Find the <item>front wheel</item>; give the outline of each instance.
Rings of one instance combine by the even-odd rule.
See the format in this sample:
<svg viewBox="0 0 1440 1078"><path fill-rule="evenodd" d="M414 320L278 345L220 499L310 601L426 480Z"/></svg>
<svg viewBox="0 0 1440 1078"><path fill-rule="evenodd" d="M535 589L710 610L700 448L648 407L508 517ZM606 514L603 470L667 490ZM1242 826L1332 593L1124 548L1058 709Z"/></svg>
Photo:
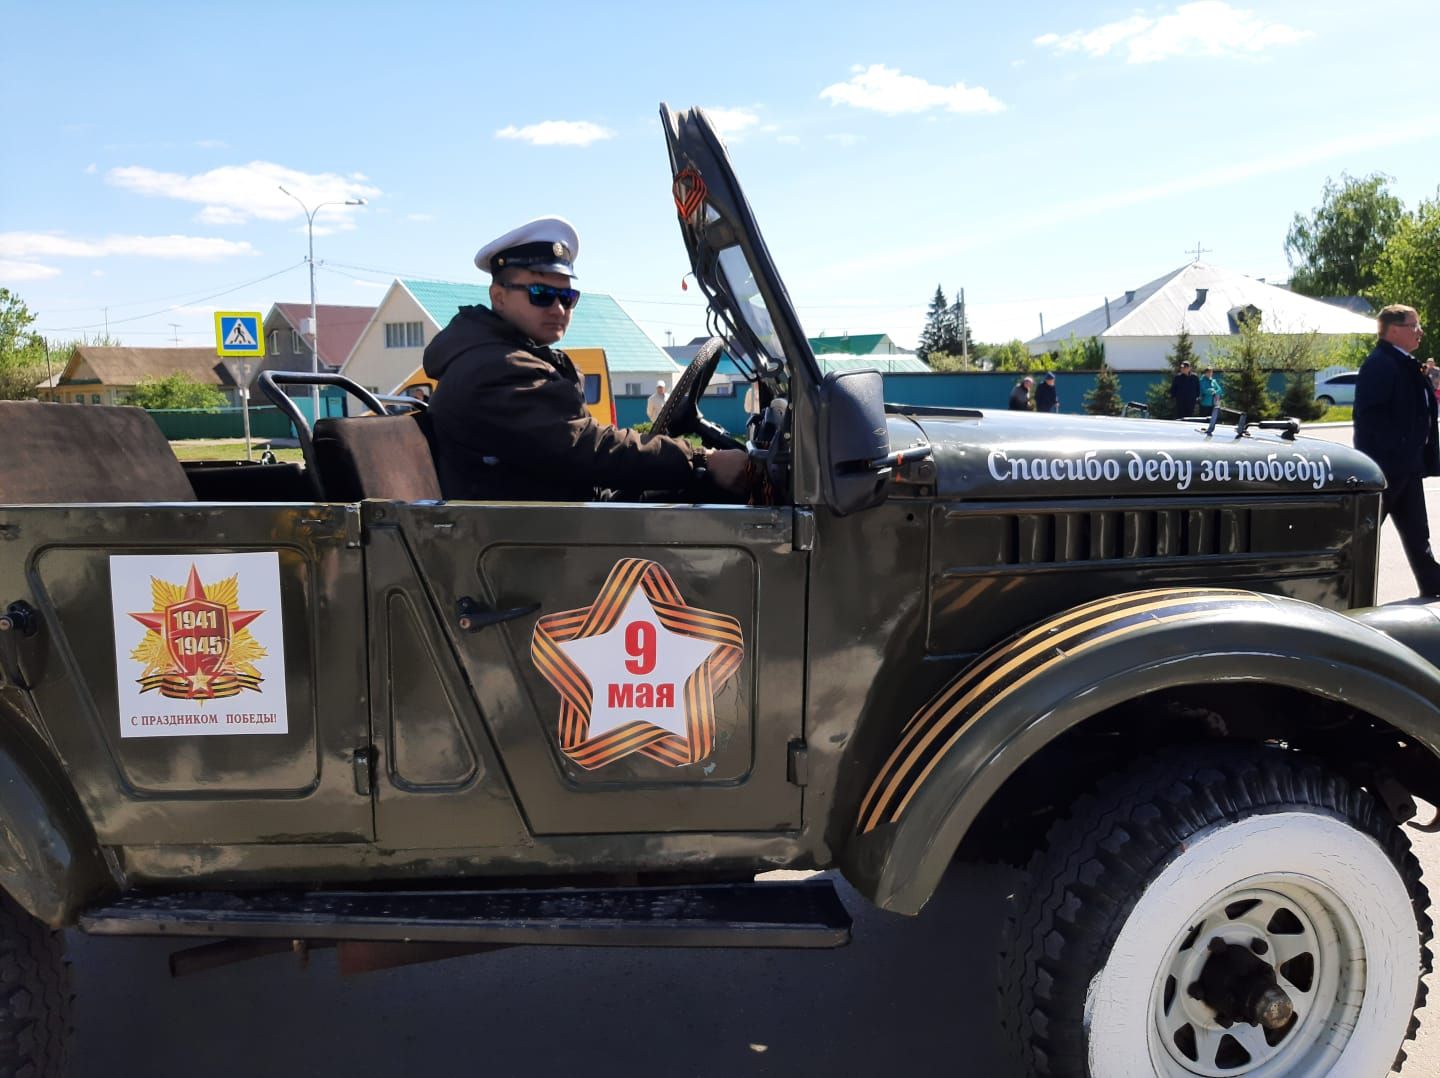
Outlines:
<svg viewBox="0 0 1440 1078"><path fill-rule="evenodd" d="M1422 974L1430 968L1428 898L1406 838L1374 797L1304 757L1278 750L1205 748L1163 759L1116 778L1077 802L1031 863L1028 893L1022 896L1005 958L1006 1023L1026 1074L1102 1078L1149 1074L1163 1077L1385 1075L1403 1059L1402 1044L1418 1027L1414 1014L1423 1001Z"/></svg>
<svg viewBox="0 0 1440 1078"><path fill-rule="evenodd" d="M65 1044L71 998L61 935L28 915L5 894L0 891L0 1078L60 1078L65 1069Z"/></svg>

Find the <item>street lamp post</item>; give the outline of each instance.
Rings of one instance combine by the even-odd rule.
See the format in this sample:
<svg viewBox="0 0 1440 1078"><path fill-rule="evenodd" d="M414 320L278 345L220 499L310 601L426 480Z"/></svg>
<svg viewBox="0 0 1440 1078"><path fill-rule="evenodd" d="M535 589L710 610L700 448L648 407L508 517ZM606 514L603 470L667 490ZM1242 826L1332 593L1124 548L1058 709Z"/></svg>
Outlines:
<svg viewBox="0 0 1440 1078"><path fill-rule="evenodd" d="M327 201L310 208L298 197L280 185L279 190L295 200L301 207L307 218L308 253L311 319L312 374L319 374L320 366L318 347L318 319L316 299L313 235L313 221L318 210L326 206L335 205L359 206L367 204L364 198ZM312 423L320 418L320 395L318 383L311 386Z"/></svg>

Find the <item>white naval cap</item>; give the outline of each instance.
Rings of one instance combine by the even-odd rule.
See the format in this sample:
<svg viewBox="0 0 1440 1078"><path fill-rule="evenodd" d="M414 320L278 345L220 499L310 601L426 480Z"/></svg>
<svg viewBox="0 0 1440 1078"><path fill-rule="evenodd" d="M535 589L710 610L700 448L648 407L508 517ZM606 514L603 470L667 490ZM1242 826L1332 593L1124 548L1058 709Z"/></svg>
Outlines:
<svg viewBox="0 0 1440 1078"><path fill-rule="evenodd" d="M558 273L572 278L576 275L572 264L578 255L578 234L571 223L561 217L541 217L528 222L489 242L477 252L474 261L478 269L491 274L508 267L522 268L542 273Z"/></svg>

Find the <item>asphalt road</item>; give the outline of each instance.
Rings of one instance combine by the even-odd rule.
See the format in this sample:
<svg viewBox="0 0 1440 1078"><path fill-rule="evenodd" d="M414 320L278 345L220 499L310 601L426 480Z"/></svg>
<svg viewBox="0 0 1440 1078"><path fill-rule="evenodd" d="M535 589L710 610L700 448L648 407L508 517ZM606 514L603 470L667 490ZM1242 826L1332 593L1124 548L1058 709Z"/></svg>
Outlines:
<svg viewBox="0 0 1440 1078"><path fill-rule="evenodd" d="M1003 1076L996 1034L992 938L1012 872L968 867L954 869L924 915L914 920L878 913L847 889L844 897L856 919L853 944L830 952L667 951L523 948L352 977L339 976L332 953L316 953L306 969L291 955L271 956L209 974L172 981L166 969L172 940L96 940L70 933L78 1027L72 1043L74 1078L223 1078L483 1074L490 1078L584 1073L589 1078L728 1078L777 1075ZM1381 600L1392 601L1413 595L1413 583L1391 526L1382 537ZM1435 1005L1405 1074L1440 1075L1440 1005ZM1431 888L1440 897L1440 837L1411 834ZM1432 520L1440 522L1440 481L1426 484ZM1349 430L1332 428L1316 434L1348 442Z"/></svg>

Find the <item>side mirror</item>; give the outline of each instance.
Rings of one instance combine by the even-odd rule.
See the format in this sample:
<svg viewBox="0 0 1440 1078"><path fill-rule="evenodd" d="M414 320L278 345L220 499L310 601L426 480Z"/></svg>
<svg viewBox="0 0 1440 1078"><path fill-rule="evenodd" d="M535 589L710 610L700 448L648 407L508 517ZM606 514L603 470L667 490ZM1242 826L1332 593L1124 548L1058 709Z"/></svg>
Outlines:
<svg viewBox="0 0 1440 1078"><path fill-rule="evenodd" d="M877 505L885 500L886 488L892 469L887 462L891 456L881 374L874 370L855 370L826 374L820 388L819 421L826 501L837 515L845 515Z"/></svg>

